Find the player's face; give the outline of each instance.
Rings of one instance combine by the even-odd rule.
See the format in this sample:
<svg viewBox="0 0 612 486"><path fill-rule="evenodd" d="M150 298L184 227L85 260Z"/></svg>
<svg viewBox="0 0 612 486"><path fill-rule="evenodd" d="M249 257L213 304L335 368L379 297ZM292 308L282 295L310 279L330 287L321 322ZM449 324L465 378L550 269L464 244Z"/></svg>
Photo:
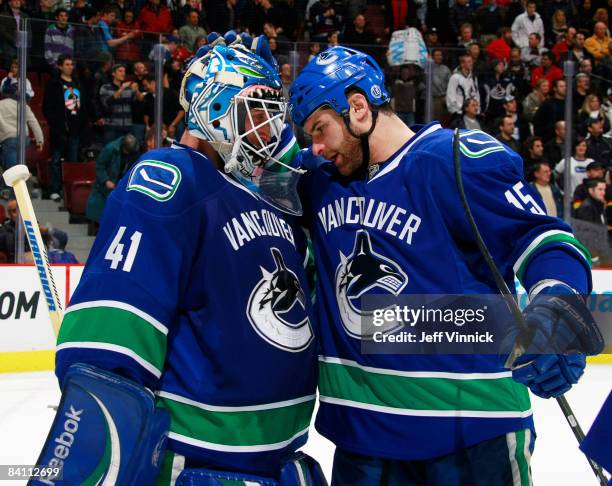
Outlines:
<svg viewBox="0 0 612 486"><path fill-rule="evenodd" d="M340 173L345 176L351 175L354 172L361 166L363 157L360 141L349 134L341 117L334 110L324 107L317 110L307 119L304 127L306 132L311 136L313 141L312 149L315 154L322 156L334 163Z"/></svg>
<svg viewBox="0 0 612 486"><path fill-rule="evenodd" d="M264 109L251 109L251 117L246 116L245 123L245 130L248 134L246 138L254 147L261 148L262 146L257 136L258 135L265 144L269 143L272 137L269 123L265 123L268 121L268 115ZM260 127L254 130L255 127Z"/></svg>

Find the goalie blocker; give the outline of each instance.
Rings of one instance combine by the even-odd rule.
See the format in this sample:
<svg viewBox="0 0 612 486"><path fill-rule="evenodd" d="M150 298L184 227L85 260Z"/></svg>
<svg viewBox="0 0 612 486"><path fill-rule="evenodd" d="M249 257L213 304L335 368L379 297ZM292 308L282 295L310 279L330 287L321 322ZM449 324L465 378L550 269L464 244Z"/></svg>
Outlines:
<svg viewBox="0 0 612 486"><path fill-rule="evenodd" d="M52 484L78 485L87 484L154 484L162 461L171 418L166 411L155 407L153 394L138 384L114 374L88 365L78 363L71 366L67 373L62 391L62 398L55 418L37 464L61 469L57 476L31 480L29 485Z"/></svg>

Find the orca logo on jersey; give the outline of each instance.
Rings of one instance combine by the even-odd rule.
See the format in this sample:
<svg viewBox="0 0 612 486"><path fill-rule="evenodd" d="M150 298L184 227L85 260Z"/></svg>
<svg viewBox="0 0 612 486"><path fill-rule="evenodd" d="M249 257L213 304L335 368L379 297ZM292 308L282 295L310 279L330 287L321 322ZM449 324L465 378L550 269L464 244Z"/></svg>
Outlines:
<svg viewBox="0 0 612 486"><path fill-rule="evenodd" d="M308 347L314 337L309 318L306 312L305 294L295 273L287 268L280 250L276 248L271 248L271 252L275 265L274 270L270 271L261 266L262 278L256 285L250 296L247 308L247 314L254 329L262 338L271 344L285 351L298 352Z"/></svg>
<svg viewBox="0 0 612 486"><path fill-rule="evenodd" d="M343 325L347 333L353 337L361 339L372 339L373 332L390 332L400 328L403 324L390 322L382 326L364 330L364 318L372 316L374 312L360 309L358 305L359 299L375 288L396 296L404 289L408 282L408 276L397 263L373 250L369 233L363 229L357 232L352 253L347 257L340 251L340 263L336 269L335 280L335 289L337 302Z"/></svg>

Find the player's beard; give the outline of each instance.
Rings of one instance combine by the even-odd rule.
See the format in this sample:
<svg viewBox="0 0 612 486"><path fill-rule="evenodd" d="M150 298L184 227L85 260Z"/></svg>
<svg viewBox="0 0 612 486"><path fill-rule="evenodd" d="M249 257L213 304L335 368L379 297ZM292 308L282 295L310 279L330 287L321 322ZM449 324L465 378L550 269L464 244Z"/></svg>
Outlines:
<svg viewBox="0 0 612 486"><path fill-rule="evenodd" d="M341 175L346 176L350 176L360 169L363 163L363 153L360 140L353 137L346 133L345 136L344 141L337 152L334 163Z"/></svg>

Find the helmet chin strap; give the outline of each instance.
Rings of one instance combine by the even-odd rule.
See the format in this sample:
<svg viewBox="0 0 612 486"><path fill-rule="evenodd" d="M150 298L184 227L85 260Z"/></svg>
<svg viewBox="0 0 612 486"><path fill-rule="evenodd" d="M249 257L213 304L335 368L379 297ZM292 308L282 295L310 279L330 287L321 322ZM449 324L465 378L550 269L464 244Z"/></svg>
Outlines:
<svg viewBox="0 0 612 486"><path fill-rule="evenodd" d="M358 134L353 131L350 125L350 115L348 111L341 116L350 135L360 140L362 151L362 161L354 177L364 179L369 163L370 156L369 137L375 128L379 111L376 107L372 107L372 123L370 129L361 134Z"/></svg>

